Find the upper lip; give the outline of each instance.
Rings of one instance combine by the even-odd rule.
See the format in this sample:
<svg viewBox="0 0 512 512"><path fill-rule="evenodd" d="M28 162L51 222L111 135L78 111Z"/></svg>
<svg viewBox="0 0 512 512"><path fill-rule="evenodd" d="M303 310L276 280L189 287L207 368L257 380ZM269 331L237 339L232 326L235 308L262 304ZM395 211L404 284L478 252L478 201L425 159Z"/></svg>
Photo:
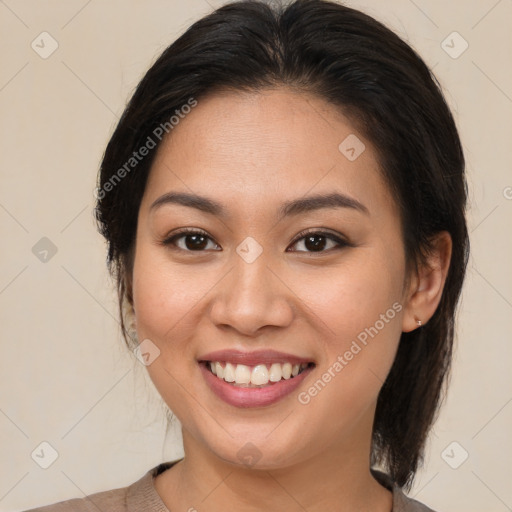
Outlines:
<svg viewBox="0 0 512 512"><path fill-rule="evenodd" d="M258 364L265 364L284 363L288 362L293 364L310 363L311 359L272 350L258 350L249 352L245 352L238 350L226 349L212 352L205 354L198 358L199 361L230 362L230 363L243 364L249 366L254 366Z"/></svg>

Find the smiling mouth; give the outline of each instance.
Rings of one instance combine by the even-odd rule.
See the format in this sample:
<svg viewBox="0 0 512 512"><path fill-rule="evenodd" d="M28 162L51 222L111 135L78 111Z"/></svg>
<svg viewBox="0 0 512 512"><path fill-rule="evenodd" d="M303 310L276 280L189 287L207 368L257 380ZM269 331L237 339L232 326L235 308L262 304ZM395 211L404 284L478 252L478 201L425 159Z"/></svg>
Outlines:
<svg viewBox="0 0 512 512"><path fill-rule="evenodd" d="M279 382L292 379L299 375L307 369L315 366L313 362L297 364L288 363L259 364L252 366L216 361L202 361L206 368L219 379L236 387L247 388L259 388L277 384Z"/></svg>

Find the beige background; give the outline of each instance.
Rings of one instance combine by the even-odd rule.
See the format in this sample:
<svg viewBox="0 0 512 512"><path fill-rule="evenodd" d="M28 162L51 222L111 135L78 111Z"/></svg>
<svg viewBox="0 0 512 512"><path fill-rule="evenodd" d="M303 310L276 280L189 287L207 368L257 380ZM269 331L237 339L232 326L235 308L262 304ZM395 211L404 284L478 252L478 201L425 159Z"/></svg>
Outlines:
<svg viewBox="0 0 512 512"><path fill-rule="evenodd" d="M115 299L105 266L105 244L95 230L92 213L97 168L105 145L132 90L155 57L196 19L225 2L220 1L8 0L0 1L0 128L1 162L0 216L1 235L0 300L1 351L0 364L0 511L17 511L132 483L155 464L181 456L179 435L172 431L166 434L159 400L143 368L124 347L119 335ZM511 233L512 207L511 139L512 131L512 0L392 0L354 0L349 3L384 21L412 44L434 69L454 110L466 152L471 201L470 222L472 253L460 316L457 352L450 392L432 436L424 469L420 472L411 494L438 511L502 512L512 508L509 461L512 457L512 347L510 331L512 307ZM30 455L45 440L58 452L58 459L47 469L40 468ZM456 30L470 46L456 60L446 53L441 42ZM58 42L58 49L45 60L30 47L45 30ZM45 264L31 250L42 237L48 237L58 250ZM447 39L452 52L462 49L462 39ZM457 470L449 466L460 464L466 451L470 456Z"/></svg>

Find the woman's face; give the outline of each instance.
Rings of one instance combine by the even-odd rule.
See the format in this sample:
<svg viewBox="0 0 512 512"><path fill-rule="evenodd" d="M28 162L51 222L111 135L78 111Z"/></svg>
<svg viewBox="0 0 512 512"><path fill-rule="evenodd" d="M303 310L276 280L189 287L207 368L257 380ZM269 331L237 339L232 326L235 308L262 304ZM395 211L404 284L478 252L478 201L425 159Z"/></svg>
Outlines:
<svg viewBox="0 0 512 512"><path fill-rule="evenodd" d="M282 88L258 93L227 93L203 99L181 120L158 151L140 207L133 275L133 290L138 336L150 349L148 371L161 396L183 424L185 443L226 461L264 468L284 467L318 456L327 456L336 445L345 457L368 450L377 396L394 359L400 337L405 296L405 261L398 208L382 178L374 148L335 107L316 97ZM203 235L177 233L186 228ZM218 373L211 373L210 361Z"/></svg>

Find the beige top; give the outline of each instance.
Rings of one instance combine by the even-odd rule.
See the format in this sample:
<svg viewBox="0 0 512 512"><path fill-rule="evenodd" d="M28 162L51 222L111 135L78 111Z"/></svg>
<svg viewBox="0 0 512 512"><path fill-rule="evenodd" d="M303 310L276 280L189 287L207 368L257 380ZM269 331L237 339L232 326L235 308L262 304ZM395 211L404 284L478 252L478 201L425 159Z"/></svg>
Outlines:
<svg viewBox="0 0 512 512"><path fill-rule="evenodd" d="M30 510L25 512L170 512L161 499L154 486L154 478L179 461L163 463L151 469L140 479L127 487L95 493L85 498L77 498ZM392 512L434 512L433 510L418 502L407 497L400 488L392 484L388 476L383 473L371 470L374 475L380 483L393 492L393 505Z"/></svg>

